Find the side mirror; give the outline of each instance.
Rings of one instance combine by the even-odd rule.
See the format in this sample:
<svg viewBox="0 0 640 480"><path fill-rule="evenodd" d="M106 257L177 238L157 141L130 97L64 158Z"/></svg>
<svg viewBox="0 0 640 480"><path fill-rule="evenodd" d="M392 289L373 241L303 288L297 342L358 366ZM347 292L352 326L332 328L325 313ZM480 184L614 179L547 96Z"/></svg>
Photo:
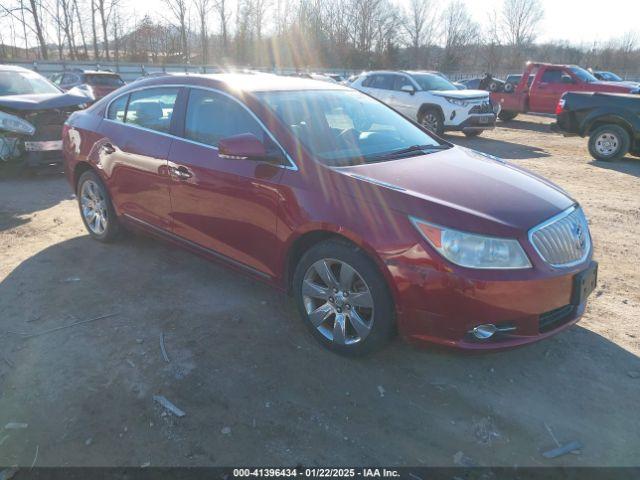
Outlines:
<svg viewBox="0 0 640 480"><path fill-rule="evenodd" d="M568 75L563 75L562 78L562 83L567 84L573 84L574 82L574 81L572 77Z"/></svg>
<svg viewBox="0 0 640 480"><path fill-rule="evenodd" d="M253 133L245 133L223 138L219 141L218 148L220 157L238 159L264 159L267 155L267 151L265 146Z"/></svg>
<svg viewBox="0 0 640 480"><path fill-rule="evenodd" d="M404 85L401 87L401 91L406 92L412 95L415 93L415 88L411 85Z"/></svg>
<svg viewBox="0 0 640 480"><path fill-rule="evenodd" d="M220 139L218 146L219 156L222 158L237 159L242 160L246 159L253 160L271 161L280 163L282 160L282 156L267 148L263 142L251 133L244 133Z"/></svg>

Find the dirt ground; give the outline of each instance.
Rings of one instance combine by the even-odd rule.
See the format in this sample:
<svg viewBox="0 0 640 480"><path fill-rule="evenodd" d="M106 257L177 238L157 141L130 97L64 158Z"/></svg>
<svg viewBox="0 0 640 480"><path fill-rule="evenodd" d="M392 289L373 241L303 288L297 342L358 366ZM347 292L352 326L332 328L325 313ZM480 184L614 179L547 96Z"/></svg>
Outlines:
<svg viewBox="0 0 640 480"><path fill-rule="evenodd" d="M110 246L91 241L83 228L75 202L61 174L0 179L0 465L76 466L115 465L432 465L468 464L494 466L588 465L640 465L640 336L640 159L629 158L615 163L594 162L588 155L585 140L550 134L546 117L523 116L474 140L457 134L448 137L456 143L510 159L555 181L582 203L590 220L600 272L599 285L580 324L544 342L508 352L474 356L411 347L398 340L379 354L353 361L326 352L309 336L287 298L265 286L152 239L136 236ZM581 451L548 461L541 453L556 446L576 439L584 445ZM181 419L167 413L152 400L154 395L164 395L187 414ZM117 315L51 332L55 328L113 313ZM169 362L164 361L159 344L162 333ZM25 423L27 428L10 428L9 422ZM48 332L37 337L18 334Z"/></svg>

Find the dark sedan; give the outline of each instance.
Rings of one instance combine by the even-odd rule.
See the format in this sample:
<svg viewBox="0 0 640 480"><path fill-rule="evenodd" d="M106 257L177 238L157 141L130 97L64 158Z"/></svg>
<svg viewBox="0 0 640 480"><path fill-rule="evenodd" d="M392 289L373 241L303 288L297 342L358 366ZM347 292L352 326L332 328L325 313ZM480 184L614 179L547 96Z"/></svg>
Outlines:
<svg viewBox="0 0 640 480"><path fill-rule="evenodd" d="M90 236L101 241L114 241L123 229L143 230L292 293L306 327L328 348L344 354L362 354L382 346L397 331L409 341L485 351L517 346L545 338L575 323L584 311L587 298L595 286L597 266L592 260L592 244L586 217L577 202L552 183L494 157L445 142L368 95L337 84L268 75L221 74L162 77L139 81L110 95L68 119L63 135L66 175L78 198L81 216ZM274 311L265 311L264 322L283 322Z"/></svg>

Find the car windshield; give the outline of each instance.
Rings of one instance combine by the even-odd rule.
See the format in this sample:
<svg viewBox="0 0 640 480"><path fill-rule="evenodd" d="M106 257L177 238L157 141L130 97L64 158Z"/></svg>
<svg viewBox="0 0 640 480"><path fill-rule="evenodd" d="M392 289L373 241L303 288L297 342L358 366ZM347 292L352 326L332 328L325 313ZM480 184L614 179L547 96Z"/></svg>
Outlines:
<svg viewBox="0 0 640 480"><path fill-rule="evenodd" d="M451 82L444 78L440 76L435 74L425 73L421 73L417 74L414 73L410 75L418 84L422 90L428 91L437 90L456 90L456 88Z"/></svg>
<svg viewBox="0 0 640 480"><path fill-rule="evenodd" d="M116 75L96 74L86 74L85 77L88 84L96 86L113 87L119 87L124 85L124 81L120 77Z"/></svg>
<svg viewBox="0 0 640 480"><path fill-rule="evenodd" d="M573 66L568 69L574 74L581 80L588 83L596 82L599 80L589 72L581 67Z"/></svg>
<svg viewBox="0 0 640 480"><path fill-rule="evenodd" d="M37 73L25 71L0 71L0 96L18 95L27 94L37 94L60 93L59 89L46 79Z"/></svg>
<svg viewBox="0 0 640 480"><path fill-rule="evenodd" d="M377 101L357 91L337 90L312 90L308 91L293 91L261 92L256 94L272 111L284 123L288 126L297 139L322 163L332 166L347 166L398 158L398 154L414 155L430 149L447 148L404 117Z"/></svg>

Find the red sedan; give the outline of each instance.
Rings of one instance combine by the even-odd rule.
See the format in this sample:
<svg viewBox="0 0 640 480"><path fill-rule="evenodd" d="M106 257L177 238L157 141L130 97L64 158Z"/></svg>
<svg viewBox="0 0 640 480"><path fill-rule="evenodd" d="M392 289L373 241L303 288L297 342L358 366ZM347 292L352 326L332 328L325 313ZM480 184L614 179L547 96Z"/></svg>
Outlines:
<svg viewBox="0 0 640 480"><path fill-rule="evenodd" d="M407 340L475 350L487 350L518 346L547 337L575 323L584 311L587 297L595 286L597 272L587 221L578 203L552 183L494 157L445 142L371 97L337 84L267 75L222 74L156 77L123 88L70 117L63 132L66 174L78 199L81 216L91 237L101 241L114 241L123 229L140 229L291 292L308 329L328 348L344 354L362 354L382 346L397 330Z"/></svg>

